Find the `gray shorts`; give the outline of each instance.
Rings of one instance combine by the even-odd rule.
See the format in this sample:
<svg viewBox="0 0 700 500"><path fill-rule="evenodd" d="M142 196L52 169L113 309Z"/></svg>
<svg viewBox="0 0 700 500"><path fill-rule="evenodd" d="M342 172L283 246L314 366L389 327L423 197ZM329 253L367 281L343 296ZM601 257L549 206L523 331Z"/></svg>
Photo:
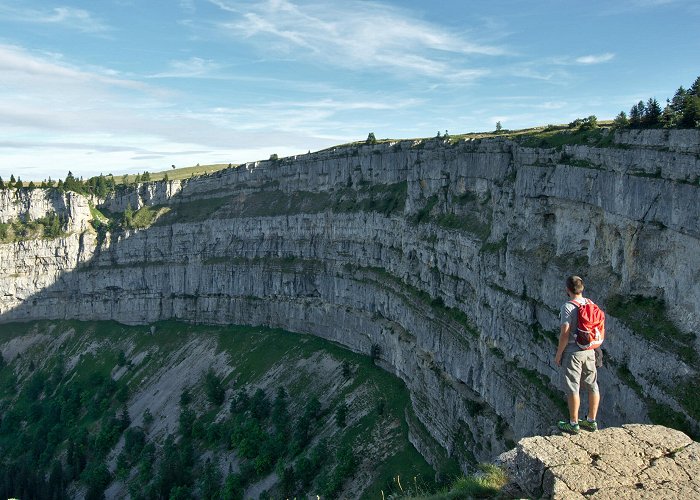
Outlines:
<svg viewBox="0 0 700 500"><path fill-rule="evenodd" d="M565 352L562 366L564 369L564 388L567 395L578 394L579 392L581 383L590 392L599 393L597 381L597 371L595 363L595 355L594 350L579 350L572 352Z"/></svg>

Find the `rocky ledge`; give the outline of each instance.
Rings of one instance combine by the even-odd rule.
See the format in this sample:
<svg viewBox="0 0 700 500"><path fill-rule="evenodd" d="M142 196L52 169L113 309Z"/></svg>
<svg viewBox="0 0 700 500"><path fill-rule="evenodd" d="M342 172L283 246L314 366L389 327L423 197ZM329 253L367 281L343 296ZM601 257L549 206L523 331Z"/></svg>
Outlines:
<svg viewBox="0 0 700 500"><path fill-rule="evenodd" d="M682 432L661 426L632 424L591 433L583 431L576 436L538 436L521 440L516 448L500 457L514 483L509 486L532 498L581 499L700 498L700 443L694 441Z"/></svg>

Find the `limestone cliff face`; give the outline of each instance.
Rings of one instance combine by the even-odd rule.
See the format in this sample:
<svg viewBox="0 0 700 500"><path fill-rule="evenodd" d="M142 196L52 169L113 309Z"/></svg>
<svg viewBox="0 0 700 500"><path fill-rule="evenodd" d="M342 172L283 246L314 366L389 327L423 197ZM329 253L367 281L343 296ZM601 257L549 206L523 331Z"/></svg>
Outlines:
<svg viewBox="0 0 700 500"><path fill-rule="evenodd" d="M84 232L89 226L89 221L91 217L88 201L82 196L72 192L63 193L53 190L34 189L36 190L0 190L0 223L5 223L12 220L36 220L52 212L67 216L68 225L67 230L71 232Z"/></svg>
<svg viewBox="0 0 700 500"><path fill-rule="evenodd" d="M608 310L607 364L600 376L604 398L601 419L606 425L649 421L649 413L667 412L697 433L699 413L692 392L697 385L699 340L690 333L700 329L700 138L698 131L620 132L604 147L589 144L537 149L503 138L446 143L436 140L342 147L273 162L257 162L182 182L150 183L98 202L112 212L154 204L170 209L148 229L116 232L99 239L87 224L89 212L69 208L88 205L79 195L67 194L72 234L62 238L0 245L0 322L47 318L112 319L127 323L146 323L171 317L197 322L262 324L319 335L366 354L377 345L381 364L407 382L419 422L413 425L414 444L429 458L425 430L462 462L488 459L505 450L509 441L545 431L562 412L558 373L552 361L565 275L583 274L588 295ZM664 304L678 331L637 330L646 317L625 317L622 296L645 296L652 305ZM52 193L33 192L25 210L57 210ZM16 207L0 197L0 221L17 216Z"/></svg>

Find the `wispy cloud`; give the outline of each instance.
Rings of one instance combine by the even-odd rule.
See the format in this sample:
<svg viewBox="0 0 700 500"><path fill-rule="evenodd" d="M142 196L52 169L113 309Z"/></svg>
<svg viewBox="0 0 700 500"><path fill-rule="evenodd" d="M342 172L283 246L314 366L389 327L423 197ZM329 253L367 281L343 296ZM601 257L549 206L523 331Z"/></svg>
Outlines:
<svg viewBox="0 0 700 500"><path fill-rule="evenodd" d="M0 175L41 167L45 175L64 175L68 168L90 175L101 171L156 170L164 165L247 161L267 157L272 151L282 155L296 153L301 149L326 147L334 142L317 133L332 123L340 128L342 120L333 116L344 110L372 108L372 103L319 101L314 103L276 103L286 109L264 106L219 113L187 104L179 93L124 77L109 68L82 67L70 64L60 55L31 51L19 46L0 44L0 73L2 77L3 97L0 101ZM314 106L317 119L313 120Z"/></svg>
<svg viewBox="0 0 700 500"><path fill-rule="evenodd" d="M577 63L589 65L593 64L597 64L607 62L611 60L615 57L615 53L602 53L604 54L592 55L587 55L576 58L575 60Z"/></svg>
<svg viewBox="0 0 700 500"><path fill-rule="evenodd" d="M44 9L35 9L15 6L5 3L0 3L0 18L16 21L28 23L52 25L57 25L87 33L103 33L109 31L109 27L86 10L65 6L56 7Z"/></svg>
<svg viewBox="0 0 700 500"><path fill-rule="evenodd" d="M218 107L203 111L203 117L220 123L223 128L235 124L237 130L266 134L272 123L278 132L289 134L300 134L310 137L332 139L336 142L346 141L350 138L358 138L358 125L363 132L368 123L379 124L386 113L409 109L420 105L422 101L412 98L400 99L377 96L366 96L365 100L328 98L306 101L277 101L255 106Z"/></svg>
<svg viewBox="0 0 700 500"><path fill-rule="evenodd" d="M169 63L169 70L152 75L152 78L192 78L213 77L217 71L221 69L222 65L212 60L194 57L184 60L174 60Z"/></svg>
<svg viewBox="0 0 700 500"><path fill-rule="evenodd" d="M221 27L237 37L243 37L258 45L259 50L285 55L293 54L301 60L318 62L350 69L381 69L391 72L397 71L431 77L473 79L489 73L474 63L473 58L487 56L500 56L507 53L503 48L473 40L461 34L413 17L400 9L379 3L351 1L338 5L296 3L289 0L270 0L259 2L232 2L228 0L209 0L234 18L222 23Z"/></svg>
<svg viewBox="0 0 700 500"><path fill-rule="evenodd" d="M140 89L145 90L147 86L137 81L119 77L118 73L112 70L94 67L88 71L74 67L62 61L62 57L58 54L35 53L18 46L0 44L0 71L3 75L4 83L8 86L14 84L19 88L29 85L31 87L37 86L49 90L59 85L76 85L94 83L98 83L131 89Z"/></svg>
<svg viewBox="0 0 700 500"><path fill-rule="evenodd" d="M179 0L179 5L181 9L189 14L195 13L196 9L194 0Z"/></svg>

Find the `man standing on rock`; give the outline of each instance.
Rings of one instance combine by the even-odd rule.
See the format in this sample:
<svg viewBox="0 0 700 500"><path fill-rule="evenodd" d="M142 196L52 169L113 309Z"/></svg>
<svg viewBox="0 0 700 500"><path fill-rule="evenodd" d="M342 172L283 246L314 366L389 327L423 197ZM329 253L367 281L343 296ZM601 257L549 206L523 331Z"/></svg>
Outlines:
<svg viewBox="0 0 700 500"><path fill-rule="evenodd" d="M559 421L557 426L563 431L576 434L583 428L590 431L597 431L596 417L600 399L599 388L597 382L597 373L594 349L581 350L576 342L576 335L578 323L578 306L586 304L587 299L582 296L584 288L583 280L577 276L569 276L566 281L566 293L570 300L562 305L560 311L560 335L555 360L556 366L562 366L564 370L564 383L569 413L569 420ZM589 405L587 418L579 421L578 417L580 402L579 392L581 380L588 392L588 401Z"/></svg>

